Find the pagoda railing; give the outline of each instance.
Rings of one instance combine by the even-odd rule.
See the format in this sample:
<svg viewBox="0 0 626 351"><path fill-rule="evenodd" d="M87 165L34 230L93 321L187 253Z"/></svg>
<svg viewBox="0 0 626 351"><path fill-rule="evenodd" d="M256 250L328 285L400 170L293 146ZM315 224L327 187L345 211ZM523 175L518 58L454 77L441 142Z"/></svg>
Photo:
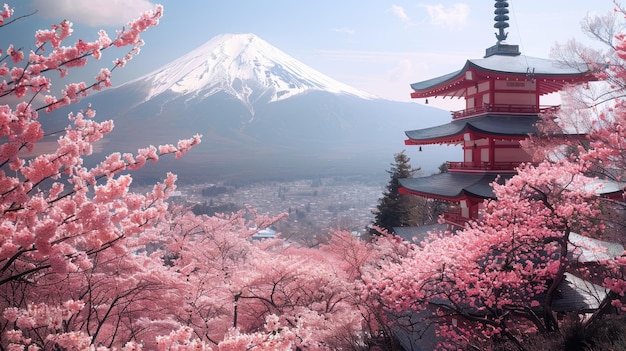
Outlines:
<svg viewBox="0 0 626 351"><path fill-rule="evenodd" d="M464 217L461 214L460 208L455 210L450 210L446 212L443 213L443 219L448 223L458 226L463 227L466 222L470 220L470 218Z"/></svg>
<svg viewBox="0 0 626 351"><path fill-rule="evenodd" d="M461 170L459 171L468 170L496 171L514 171L516 167L520 166L520 162L447 162L446 164L449 171Z"/></svg>
<svg viewBox="0 0 626 351"><path fill-rule="evenodd" d="M485 105L469 108L464 110L454 111L451 112L453 119L457 119L491 112L498 113L528 114L534 114L550 112L550 111L555 112L559 109L559 106L545 106L527 105L505 104L485 104Z"/></svg>

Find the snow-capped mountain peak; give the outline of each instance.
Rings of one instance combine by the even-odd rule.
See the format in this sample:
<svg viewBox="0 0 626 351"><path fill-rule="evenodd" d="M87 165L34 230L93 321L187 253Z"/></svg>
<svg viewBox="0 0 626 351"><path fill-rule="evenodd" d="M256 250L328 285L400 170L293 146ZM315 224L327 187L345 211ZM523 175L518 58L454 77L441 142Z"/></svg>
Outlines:
<svg viewBox="0 0 626 351"><path fill-rule="evenodd" d="M279 101L312 90L320 90L340 94L347 94L366 99L372 99L377 97L337 81L300 62L253 34L223 34L213 38L203 45L174 61L139 79L149 82L150 90L146 100L167 91L184 95L190 94L195 97L205 97L223 91L234 96L243 102L253 111L253 104L259 99L270 102Z"/></svg>

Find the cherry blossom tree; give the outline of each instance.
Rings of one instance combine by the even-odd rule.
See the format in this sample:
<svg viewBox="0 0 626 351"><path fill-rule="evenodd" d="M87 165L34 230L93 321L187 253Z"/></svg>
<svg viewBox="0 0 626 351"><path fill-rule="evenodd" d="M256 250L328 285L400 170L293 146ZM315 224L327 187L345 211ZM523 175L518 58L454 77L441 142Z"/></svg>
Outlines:
<svg viewBox="0 0 626 351"><path fill-rule="evenodd" d="M611 310L623 309L626 290L626 254L604 258L591 270L572 260L580 248L572 243L573 232L589 238L598 237L624 243L623 228L614 218L624 214L623 187L609 197L599 195L609 190L608 183L623 185L626 135L623 126L626 122L626 108L623 97L626 37L618 31L600 29L600 23L615 24L608 16L599 22L588 20L588 28L594 35L617 34L604 40L614 49L603 55L575 46L577 57L585 59L591 68L597 69L597 78L605 83L601 94L591 85L583 85L579 91L569 90L562 109L545 117L545 123L539 126L543 139L532 138L525 146L535 150L539 166L524 165L518 169L518 174L502 185L493 184L496 200L487 203L482 220L454 233L436 233L412 251L410 256L396 263L383 262L380 269L368 272L366 281L370 292L383 303L389 311L404 312L423 329L436 328L440 349L486 349L495 340L502 339L521 350L527 349L524 340L531 334L559 333L562 327L552 308L559 286L566 273L572 273L608 288L608 294L593 314L581 323L583 330L592 328ZM568 140L561 135L564 130L578 135ZM567 148L557 147L565 141L571 141ZM623 15L625 11L617 5L616 12Z"/></svg>
<svg viewBox="0 0 626 351"><path fill-rule="evenodd" d="M393 323L412 310L423 320L436 325L445 342L440 346L453 348L478 344L491 337L504 337L523 349L520 339L526 331L550 332L560 328L550 308L560 280L573 265L568 260L570 233L594 236L603 232L600 201L587 175L603 161L611 169L620 169L622 153L609 145L621 145L625 137L620 125L626 114L620 101L606 115L588 149L581 148L566 159L521 168L519 174L504 185L494 185L498 200L487 204L483 223L474 223L458 233L435 235L419 246L383 234L367 244L342 231L333 232L328 244L316 249L302 247L282 239L254 241L252 235L283 217L267 217L250 210L229 215L199 216L168 204L167 197L175 188L175 176L170 174L146 194L130 192L131 176L120 173L135 170L168 154L180 157L201 140L199 136L170 145L141 149L135 154L111 154L94 168L83 167L83 157L92 154L92 145L112 130L113 121L94 122L95 111L90 105L68 116L69 124L52 152L36 155L33 148L46 135L39 118L58 107L79 103L83 96L110 85L110 75L139 53L140 33L157 24L164 10L159 6L132 22L112 40L102 30L97 41L67 44L73 29L68 20L36 33L34 50L27 54L10 45L0 60L0 190L0 350L210 350L273 349L280 350L393 349L390 337ZM83 66L113 47L129 48L128 54L114 61L111 69L102 69L92 83L69 83L56 95L52 94L52 75L68 76L73 68ZM612 290L610 305L620 308L625 291L623 257L605 263L604 285ZM14 10L4 5L1 26L9 25Z"/></svg>
<svg viewBox="0 0 626 351"><path fill-rule="evenodd" d="M348 280L354 282L354 293L349 295L354 309L359 309L361 316L364 336L363 341L369 350L396 350L396 344L392 328L396 327L398 317L385 308L376 295L369 294L366 279L370 276L369 272L381 269L381 263L388 262L399 263L411 254L414 247L409 243L396 236L389 234L378 235L370 242L363 242L346 232L334 232L329 243L320 249L335 255L338 259L335 263L336 267L340 268L348 274Z"/></svg>
<svg viewBox="0 0 626 351"><path fill-rule="evenodd" d="M380 343L375 341L378 330L386 327L383 310L364 293L363 272L378 264L382 257L395 257L407 247L399 238L380 237L380 244L365 243L343 231L332 232L330 243L319 248L308 248L279 239L251 241L250 237L259 229L249 229L252 224L262 228L279 219L259 216L251 212L255 217L252 223L245 222L243 213L210 217L181 213L171 218L146 241L158 244L160 256L167 260L170 273L179 276L178 283L168 292L173 298L172 303L164 304L169 316L202 343L226 350L257 347L262 350L274 344L277 349L306 349L325 350L348 349L358 350Z"/></svg>
<svg viewBox="0 0 626 351"><path fill-rule="evenodd" d="M569 233L574 232L591 235L592 220L597 214L595 193L586 186L588 179L581 174L581 166L577 163L564 161L557 167L549 163L522 168L518 174L503 185L494 184L494 191L498 200L487 203L483 221L479 224L475 223L454 235L446 234L432 238L415 250L411 257L398 263L384 264L369 283L370 290L382 299L389 308L398 312L413 310L423 314L423 322L428 321L437 326L440 334L444 339L443 348L456 348L482 342L495 336L503 336L516 343L523 350L519 338L522 331L531 329L544 332L558 330L558 324L550 309L558 286L569 264L567 260Z"/></svg>
<svg viewBox="0 0 626 351"><path fill-rule="evenodd" d="M582 29L589 37L600 43L600 47L590 47L573 40L563 45L557 45L553 51L557 57L570 64L583 60L595 73L598 81L569 88L563 96L565 103L557 115L545 115L540 126L549 133L557 134L563 131L585 133L585 138L570 139L568 153L576 155L582 162L586 162L589 166L586 170L587 175L610 181L623 188L624 173L626 169L626 155L624 147L625 134L622 127L626 121L626 111L624 111L624 90L626 86L626 38L623 33L626 10L620 3L614 1L615 7L612 11L604 15L588 16L582 22ZM616 191L611 196L601 198L602 218L605 228L602 238L624 244L626 240L623 233L626 222L626 204L622 191ZM618 260L611 262L611 268L604 271L607 279L613 275L607 285L613 286L613 292L623 296L623 289L615 286L616 282L624 281L625 275L623 263ZM554 151L563 138L544 137L531 139L525 146L532 148L539 145L536 149ZM550 153L537 153L541 157Z"/></svg>
<svg viewBox="0 0 626 351"><path fill-rule="evenodd" d="M189 210L172 207L165 199L176 187L173 173L146 194L130 192L131 176L120 172L133 171L170 153L178 158L201 140L199 135L174 145L150 146L133 155L114 153L92 168L83 167L83 157L92 154L92 145L113 130L113 121L94 122L95 111L90 105L68 116L69 124L51 153L35 154L34 147L46 135L39 118L62 106L80 103L81 98L110 84L111 73L139 54L141 32L157 24L164 11L160 5L127 25L113 40L102 30L95 42L76 41L69 46L73 26L68 20L36 33L34 50L27 54L11 45L1 59L0 114L0 288L0 350L172 350L310 349L314 350L361 349L367 347L376 331L384 327L383 313L375 301L366 299L361 274L384 257L395 257L403 244L394 239L379 238L381 245L365 244L342 232L333 234L335 244L319 249L303 248L282 239L255 241L250 236L283 217L267 218L250 210L230 215L195 216ZM128 54L114 61L111 69L102 69L92 83L68 83L57 96L51 93L54 73L67 79L74 68L99 59L112 47L128 47ZM14 10L6 5L1 15L7 26Z"/></svg>
<svg viewBox="0 0 626 351"><path fill-rule="evenodd" d="M111 154L94 168L83 167L83 157L92 154L92 145L113 129L113 121L97 123L92 119L96 111L88 106L77 113L68 115L69 125L58 139L55 151L36 155L32 151L46 134L40 122L45 113L66 105L78 103L80 98L110 85L111 72L122 67L138 53L142 43L140 33L158 24L164 9L158 6L130 23L112 39L102 30L97 40L90 42L80 40L68 45L73 25L67 20L35 33L34 49L27 53L11 44L0 58L0 214L0 349L84 349L123 346L124 342L133 340L142 327L136 323L135 317L148 314L151 308L147 301L154 300L163 284L154 266L146 257L129 258L137 247L133 240L146 229L154 226L167 210L166 198L175 188L175 176L171 174L151 192L144 195L128 192L132 178L119 172L137 169L167 153L179 157L200 141L200 136L179 141L177 145L149 146L135 154ZM52 94L52 78L55 72L63 79L75 68L85 66L91 59L100 60L104 51L114 47L127 49L129 53L113 61L112 69L102 69L92 83L68 83L57 96ZM5 4L1 13L0 30L10 24L14 9Z"/></svg>

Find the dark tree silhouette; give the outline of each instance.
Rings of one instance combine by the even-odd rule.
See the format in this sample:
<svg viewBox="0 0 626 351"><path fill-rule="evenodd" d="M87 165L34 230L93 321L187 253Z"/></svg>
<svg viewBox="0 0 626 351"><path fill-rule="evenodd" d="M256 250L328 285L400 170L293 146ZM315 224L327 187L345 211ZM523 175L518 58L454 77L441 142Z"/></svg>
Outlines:
<svg viewBox="0 0 626 351"><path fill-rule="evenodd" d="M414 214L415 209L419 204L417 197L410 195L403 195L398 192L399 186L399 179L404 178L411 178L420 171L420 168L413 168L410 164L410 159L403 151L394 155L395 162L391 164L391 168L387 171L390 175L390 179L386 188L383 192L383 196L379 199L377 207L373 212L376 216L369 234L376 235L380 234L377 228L382 228L393 234L393 227L414 226L419 224Z"/></svg>

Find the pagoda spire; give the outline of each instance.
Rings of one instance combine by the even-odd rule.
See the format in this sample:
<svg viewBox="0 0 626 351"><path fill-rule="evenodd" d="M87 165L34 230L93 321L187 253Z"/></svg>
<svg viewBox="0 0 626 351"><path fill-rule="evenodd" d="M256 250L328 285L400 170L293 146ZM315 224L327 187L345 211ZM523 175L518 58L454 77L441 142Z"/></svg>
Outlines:
<svg viewBox="0 0 626 351"><path fill-rule="evenodd" d="M497 28L499 31L496 35L497 40L500 42L506 40L508 33L504 33L504 29L509 27L508 21L509 19L508 13L509 13L508 7L509 5L507 0L496 0L494 14L496 15L494 18L495 21L494 28Z"/></svg>
<svg viewBox="0 0 626 351"><path fill-rule="evenodd" d="M498 29L498 33L495 33L497 42L494 46L487 48L485 58L494 55L516 56L521 54L518 45L509 45L504 42L508 36L508 32L505 32L505 28L509 27L508 19L509 20L508 12L509 14L508 6L509 8L508 0L495 0L494 8L495 7L494 15L495 14L494 20L495 20L494 28Z"/></svg>

